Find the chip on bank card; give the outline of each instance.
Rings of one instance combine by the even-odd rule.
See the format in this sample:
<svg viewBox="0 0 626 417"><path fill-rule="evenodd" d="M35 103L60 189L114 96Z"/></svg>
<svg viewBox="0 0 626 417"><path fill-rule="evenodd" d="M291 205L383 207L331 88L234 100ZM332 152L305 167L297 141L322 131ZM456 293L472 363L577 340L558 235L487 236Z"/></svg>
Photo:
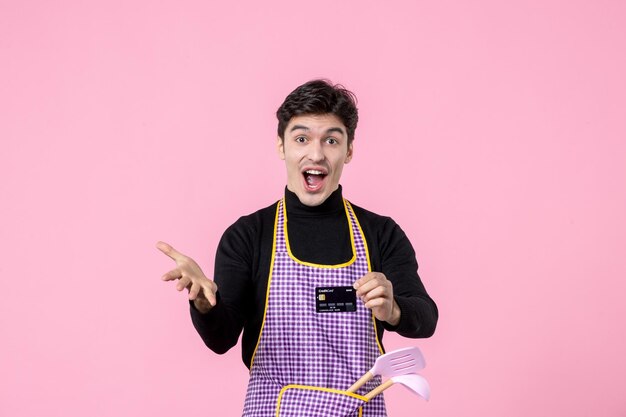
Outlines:
<svg viewBox="0 0 626 417"><path fill-rule="evenodd" d="M318 287L315 289L316 293L316 312L321 313L344 312L352 312L356 311L356 290L350 286L343 286L341 287Z"/></svg>

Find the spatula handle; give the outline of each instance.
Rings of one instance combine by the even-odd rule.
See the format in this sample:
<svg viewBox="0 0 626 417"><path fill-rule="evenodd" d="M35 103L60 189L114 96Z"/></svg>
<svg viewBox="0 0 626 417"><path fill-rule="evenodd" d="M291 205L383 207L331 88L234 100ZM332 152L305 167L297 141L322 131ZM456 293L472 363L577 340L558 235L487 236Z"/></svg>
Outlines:
<svg viewBox="0 0 626 417"><path fill-rule="evenodd" d="M394 382L391 378L384 383L375 388L365 395L365 399L366 397L369 401L370 400L394 384Z"/></svg>
<svg viewBox="0 0 626 417"><path fill-rule="evenodd" d="M368 371L357 381L350 387L347 391L351 393L354 393L361 387L371 379L372 379L374 375L369 371Z"/></svg>

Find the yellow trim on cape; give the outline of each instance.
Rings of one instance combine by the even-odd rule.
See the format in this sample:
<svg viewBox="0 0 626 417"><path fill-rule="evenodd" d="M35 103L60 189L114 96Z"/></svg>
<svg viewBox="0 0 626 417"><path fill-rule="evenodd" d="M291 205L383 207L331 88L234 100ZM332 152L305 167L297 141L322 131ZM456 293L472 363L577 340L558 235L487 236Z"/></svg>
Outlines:
<svg viewBox="0 0 626 417"><path fill-rule="evenodd" d="M284 236L289 257L296 262L300 264L312 267L323 268L329 269L346 267L352 264L356 261L357 257L353 232L349 214L345 199L343 199L344 208L346 215L346 219L349 224L350 241L353 255L351 259L346 262L340 264L332 265L319 264L302 261L300 260L292 253L289 241L287 227L288 222L285 202L283 198L283 220Z"/></svg>
<svg viewBox="0 0 626 417"><path fill-rule="evenodd" d="M352 206L348 201L344 199L344 201L348 204L353 215L364 245L366 256L368 268L368 272L372 272L371 264L367 242L363 231L356 215ZM372 311L372 318L376 340L380 353L383 354L385 353L381 343L378 337L378 334L376 322L376 319Z"/></svg>
<svg viewBox="0 0 626 417"><path fill-rule="evenodd" d="M270 290L270 286L272 279L273 269L275 257L276 249L277 233L277 229L279 214L280 200L277 204L276 211L274 226L273 236L272 251L271 260L267 285L266 294L263 317L262 323L258 338L250 363L250 372L252 371L252 367L258 347L260 343L263 330L265 323L268 305Z"/></svg>
<svg viewBox="0 0 626 417"><path fill-rule="evenodd" d="M283 387L280 392L277 400L276 413L276 417L279 417L280 411L280 405L282 397L285 391L289 389L298 389L318 391L328 392L331 393L348 396L362 401L366 403L369 402L369 399L365 397L358 394L340 390L322 387L301 385L295 384L291 384ZM362 407L359 407L359 416L362 416Z"/></svg>

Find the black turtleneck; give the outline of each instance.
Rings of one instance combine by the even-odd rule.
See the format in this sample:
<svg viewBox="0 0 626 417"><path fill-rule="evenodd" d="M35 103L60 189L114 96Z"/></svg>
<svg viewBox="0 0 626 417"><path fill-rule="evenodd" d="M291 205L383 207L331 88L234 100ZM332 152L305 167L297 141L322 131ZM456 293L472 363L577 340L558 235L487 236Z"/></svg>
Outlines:
<svg viewBox="0 0 626 417"><path fill-rule="evenodd" d="M288 215L288 231L292 252L295 257L304 261L318 264L335 265L349 261L353 255L350 241L349 226L344 208L342 195L339 189L333 193L319 206L307 206L301 203L296 194L286 189L285 198L285 203ZM306 237L305 239L298 239L299 236Z"/></svg>
<svg viewBox="0 0 626 417"><path fill-rule="evenodd" d="M267 207L247 216L242 217L225 231L218 246L215 262L214 280L218 287L218 303L208 314L201 314L191 305L192 322L207 346L216 353L224 353L236 344L243 328L242 359L248 367L258 338L262 322L271 256L276 203ZM383 273L393 284L395 299L401 310L401 320L397 327L392 327L386 322L377 327L381 343L383 329L395 331L404 336L414 338L431 336L434 332L438 316L437 307L425 290L417 273L417 264L413 248L405 234L391 218L375 214L352 204L368 244L372 270ZM342 189L340 185L320 206L307 206L302 204L294 193L285 188L285 205L287 212L289 241L294 256L302 261L320 264L338 264L348 261L352 255L348 229L349 225L343 204Z"/></svg>

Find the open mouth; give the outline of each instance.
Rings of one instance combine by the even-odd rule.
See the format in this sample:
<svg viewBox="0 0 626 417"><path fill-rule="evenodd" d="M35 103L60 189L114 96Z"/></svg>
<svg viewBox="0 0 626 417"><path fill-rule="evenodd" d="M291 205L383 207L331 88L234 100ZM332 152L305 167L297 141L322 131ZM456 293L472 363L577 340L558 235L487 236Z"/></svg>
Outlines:
<svg viewBox="0 0 626 417"><path fill-rule="evenodd" d="M305 187L309 191L317 191L322 187L324 180L327 175L325 171L314 169L308 169L303 172Z"/></svg>

